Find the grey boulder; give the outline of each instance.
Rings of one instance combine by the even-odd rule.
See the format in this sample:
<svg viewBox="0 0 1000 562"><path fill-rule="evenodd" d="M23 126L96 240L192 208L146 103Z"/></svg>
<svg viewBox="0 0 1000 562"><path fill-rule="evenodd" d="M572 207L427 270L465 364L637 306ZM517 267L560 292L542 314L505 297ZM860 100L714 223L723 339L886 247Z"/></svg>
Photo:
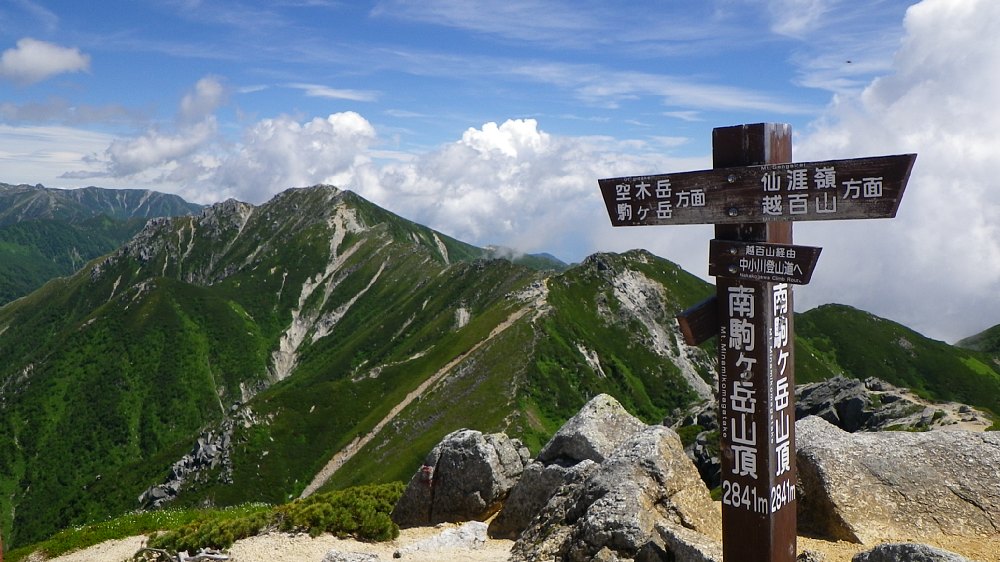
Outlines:
<svg viewBox="0 0 1000 562"><path fill-rule="evenodd" d="M485 434L478 431L463 429L449 434L429 453L421 467L417 470L391 514L392 520L402 528L433 525L446 522L484 521L496 513L523 471L524 465L528 458L528 452L519 441L511 439L503 433Z"/></svg>
<svg viewBox="0 0 1000 562"><path fill-rule="evenodd" d="M995 535L1000 527L1000 442L1000 432L975 432L959 431L848 433L816 416L797 421L798 529L822 537L874 545L885 537L951 535L975 537Z"/></svg>

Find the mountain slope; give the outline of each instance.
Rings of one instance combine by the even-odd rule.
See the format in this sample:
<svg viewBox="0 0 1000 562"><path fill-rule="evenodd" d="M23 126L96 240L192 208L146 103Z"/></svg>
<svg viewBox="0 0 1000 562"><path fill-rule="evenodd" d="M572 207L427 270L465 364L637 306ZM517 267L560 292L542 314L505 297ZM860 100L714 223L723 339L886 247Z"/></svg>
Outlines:
<svg viewBox="0 0 1000 562"><path fill-rule="evenodd" d="M978 334L963 339L957 342L956 346L962 348L987 353L996 357L995 361L1000 361L1000 325L996 325Z"/></svg>
<svg viewBox="0 0 1000 562"><path fill-rule="evenodd" d="M901 325L844 305L824 305L796 316L797 363L807 359L816 369L799 378L797 382L809 382L838 374L861 379L874 376L897 386L909 388L925 399L954 401L987 408L995 414L1000 413L1000 366L988 355L927 338Z"/></svg>
<svg viewBox="0 0 1000 562"><path fill-rule="evenodd" d="M710 285L644 250L595 255L562 271L540 271L493 257L497 250L476 248L401 218L349 192L320 186L285 191L261 207L228 200L193 216L153 219L122 248L0 309L0 503L0 520L7 545L28 544L64 527L146 506L281 502L312 491L351 484L407 479L441 436L460 428L508 432L535 450L594 394L609 393L648 423L711 396L715 349L684 347L673 316L715 291ZM827 306L797 316L797 375L801 382L842 374L858 377L876 376L933 398L947 398L995 408L998 376L988 356L929 340L901 326L847 307Z"/></svg>
<svg viewBox="0 0 1000 562"><path fill-rule="evenodd" d="M699 349L683 348L672 314L704 297L711 287L670 263L640 250L623 255L599 254L517 296L526 312L452 369L455 373L436 386L394 420L391 431L378 436L331 478L329 487L377 481L408 478L430 448L448 432L462 426L486 431L503 431L522 439L536 452L558 426L591 397L603 391L615 395L646 421L658 423L669 410L702 398L713 367L710 357Z"/></svg>
<svg viewBox="0 0 1000 562"><path fill-rule="evenodd" d="M593 394L610 391L650 422L706 393L712 364L702 351L682 348L671 314L710 293L709 285L644 252L598 256L553 277L505 260L483 260L484 251L400 218L349 192L319 186L286 191L260 207L227 200L195 216L153 220L121 250L0 309L0 464L0 504L5 540L14 545L35 541L64 526L137 508L140 498L185 504L281 501L302 493L339 452L360 450L330 477L330 483L399 479L415 469L433 441L461 426L512 431L536 446Z"/></svg>

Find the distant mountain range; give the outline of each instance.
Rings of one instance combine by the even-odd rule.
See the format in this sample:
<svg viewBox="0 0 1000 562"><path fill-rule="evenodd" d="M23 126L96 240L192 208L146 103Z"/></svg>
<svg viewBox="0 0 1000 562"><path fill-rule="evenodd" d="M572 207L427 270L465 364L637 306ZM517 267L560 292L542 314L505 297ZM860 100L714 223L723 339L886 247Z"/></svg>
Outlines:
<svg viewBox="0 0 1000 562"><path fill-rule="evenodd" d="M131 201L118 207L174 216L151 219L127 241L91 259L67 262L78 270L0 308L0 518L7 546L29 544L68 526L149 505L225 505L251 501L281 502L317 490L354 484L408 479L434 444L459 427L519 436L534 452L592 396L607 392L648 423L712 396L715 353L711 342L697 349L684 346L673 315L713 293L713 287L670 262L644 251L596 254L571 267L548 255L516 256L507 250L477 248L392 214L353 193L326 186L287 190L259 207L231 200L205 208L178 203L173 212L149 203L158 196L70 195L66 201ZM826 306L797 316L797 378L804 382L836 376L876 376L933 398L958 400L1000 412L1000 360L995 349L963 349L930 340L901 326L848 307ZM68 203L51 204L38 216L27 212L64 193L24 194L38 188L3 186L0 215L21 217L9 227L31 223L35 235L16 238L48 259L73 253L40 226L95 224L93 232L135 219L105 210L89 215L56 216Z"/></svg>
<svg viewBox="0 0 1000 562"><path fill-rule="evenodd" d="M0 305L31 292L53 277L71 275L90 260L114 250L138 232L149 218L194 214L201 211L202 206L189 203L177 196L145 190L120 190L91 187L71 190L51 189L43 186L12 185L0 183Z"/></svg>
<svg viewBox="0 0 1000 562"><path fill-rule="evenodd" d="M42 186L14 185L0 183L0 226L29 221L47 219L78 223L99 215L119 220L187 215L200 212L203 206L186 202L180 196L147 190L131 189L107 189L95 187L76 189L55 189Z"/></svg>

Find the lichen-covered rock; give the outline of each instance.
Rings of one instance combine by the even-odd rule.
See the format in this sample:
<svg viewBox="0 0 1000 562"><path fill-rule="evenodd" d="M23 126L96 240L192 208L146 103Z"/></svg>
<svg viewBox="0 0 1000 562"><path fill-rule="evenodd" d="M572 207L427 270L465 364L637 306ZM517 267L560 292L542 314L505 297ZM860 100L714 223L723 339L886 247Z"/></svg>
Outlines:
<svg viewBox="0 0 1000 562"><path fill-rule="evenodd" d="M720 486L721 478L721 461L718 428L718 403L714 400L709 400L690 407L685 411L681 410L676 411L662 422L676 431L696 425L702 428L685 447L687 455L694 463L707 487L711 489Z"/></svg>
<svg viewBox="0 0 1000 562"><path fill-rule="evenodd" d="M988 427L991 423L987 414L967 405L950 402L929 403L908 389L896 387L883 380L873 377L862 380L840 377L836 377L819 382L797 385L796 390L796 419L802 419L813 414L849 432L863 431L953 429L961 425L969 427Z"/></svg>
<svg viewBox="0 0 1000 562"><path fill-rule="evenodd" d="M447 522L483 521L495 514L522 473L527 454L522 444L501 433L487 434L472 430L462 429L448 435L429 453L420 469L415 473L390 516L401 527L427 526Z"/></svg>
<svg viewBox="0 0 1000 562"><path fill-rule="evenodd" d="M947 551L921 544L909 543L880 544L870 551L859 553L852 558L852 562L898 562L902 561L913 562L973 562L963 556Z"/></svg>
<svg viewBox="0 0 1000 562"><path fill-rule="evenodd" d="M687 529L717 538L721 531L719 514L693 465L684 452L677 434L664 426L648 426L619 446L603 463L592 465L582 482L561 487L515 543L510 562L533 562L544 560L575 562L590 561L601 552L623 559L668 559L672 554L658 527Z"/></svg>
<svg viewBox="0 0 1000 562"><path fill-rule="evenodd" d="M667 559L689 562L723 562L723 553L722 542L718 539L678 525L669 525L660 523L655 528L664 542L665 549L673 557Z"/></svg>
<svg viewBox="0 0 1000 562"><path fill-rule="evenodd" d="M622 443L646 425L642 421L628 413L618 401L606 394L600 394L592 399L575 415L562 426L538 454L537 460L545 465L556 464L571 466L584 460L590 460L600 463Z"/></svg>
<svg viewBox="0 0 1000 562"><path fill-rule="evenodd" d="M816 416L797 421L798 511L799 530L829 538L873 545L885 536L930 536L941 534L964 536L993 536L1000 530L1000 488L996 484L1000 476L1000 433L955 431L848 433Z"/></svg>

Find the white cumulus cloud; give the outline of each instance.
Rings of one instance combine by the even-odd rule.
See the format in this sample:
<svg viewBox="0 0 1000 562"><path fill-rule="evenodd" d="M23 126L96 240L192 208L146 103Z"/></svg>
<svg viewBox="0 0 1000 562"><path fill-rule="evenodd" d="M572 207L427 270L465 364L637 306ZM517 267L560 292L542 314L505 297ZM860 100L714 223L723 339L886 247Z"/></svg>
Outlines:
<svg viewBox="0 0 1000 562"><path fill-rule="evenodd" d="M796 160L815 160L913 152L919 154L896 220L805 225L798 230L812 243L826 247L812 285L800 292L810 304L830 301L845 302L901 322L931 336L950 340L969 335L1000 322L1000 299L993 297L1000 288L1000 190L997 185L996 154L1000 153L1000 112L996 111L996 93L1000 87L1000 37L994 29L1000 18L1000 3L993 0L926 0L909 8L905 20L905 38L894 59L893 72L875 80L858 96L839 96L822 119L803 135L796 147Z"/></svg>
<svg viewBox="0 0 1000 562"><path fill-rule="evenodd" d="M291 187L326 183L341 186L352 183L359 170L370 162L369 148L376 138L374 127L360 115L354 112L342 112L304 122L285 116L261 120L245 131L242 140L222 157L218 166L211 170L204 184L205 189L223 189L227 194L252 202L262 202L278 191Z"/></svg>
<svg viewBox="0 0 1000 562"><path fill-rule="evenodd" d="M216 130L215 119L211 118L186 128L174 134L164 133L157 130L149 130L139 137L113 141L105 153L109 161L108 170L113 177L121 177L134 175L171 162L192 154L212 138Z"/></svg>
<svg viewBox="0 0 1000 562"><path fill-rule="evenodd" d="M191 181L205 174L204 163L211 160L210 154L218 140L218 124L214 112L225 102L226 90L220 78L209 76L199 80L181 100L173 127L150 127L136 137L117 138L110 143L100 156L94 155L84 159L91 169L66 172L61 176L68 179L85 179L103 177L114 179L141 178L180 183Z"/></svg>
<svg viewBox="0 0 1000 562"><path fill-rule="evenodd" d="M596 249L626 249L643 246L642 240L625 233L613 235L597 183L597 178L638 173L652 173L689 167L693 163L677 161L664 156L659 145L650 146L647 153L634 143L626 144L604 137L558 137L542 131L534 119L517 119L468 129L460 140L405 162L387 164L368 177L358 177L355 188L364 196L411 219L476 245L498 244L529 252L550 252L566 260L577 260Z"/></svg>
<svg viewBox="0 0 1000 562"><path fill-rule="evenodd" d="M208 76L201 79L195 84L194 89L183 97L180 105L179 118L185 122L196 122L204 120L211 115L225 102L226 90L221 80L214 76Z"/></svg>
<svg viewBox="0 0 1000 562"><path fill-rule="evenodd" d="M0 57L0 76L20 84L33 84L58 74L85 71L89 70L90 57L75 48L64 47L51 43L30 38L22 38L17 42L16 47L4 51Z"/></svg>

